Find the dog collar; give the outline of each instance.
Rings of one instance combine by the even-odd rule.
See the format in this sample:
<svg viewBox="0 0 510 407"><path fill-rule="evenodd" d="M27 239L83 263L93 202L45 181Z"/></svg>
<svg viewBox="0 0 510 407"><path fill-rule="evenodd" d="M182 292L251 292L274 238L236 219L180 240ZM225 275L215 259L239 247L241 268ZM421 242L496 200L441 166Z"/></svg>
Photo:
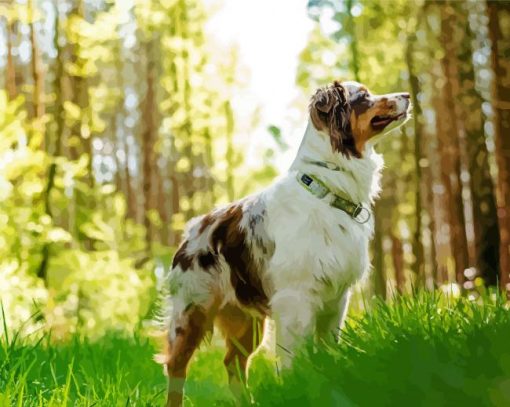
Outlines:
<svg viewBox="0 0 510 407"><path fill-rule="evenodd" d="M297 172L297 177L298 183L315 196L322 199L331 194L329 205L345 212L358 223L363 224L367 222L370 218L370 211L360 203L357 204L351 201L344 196L334 193L319 179L312 175L301 172Z"/></svg>

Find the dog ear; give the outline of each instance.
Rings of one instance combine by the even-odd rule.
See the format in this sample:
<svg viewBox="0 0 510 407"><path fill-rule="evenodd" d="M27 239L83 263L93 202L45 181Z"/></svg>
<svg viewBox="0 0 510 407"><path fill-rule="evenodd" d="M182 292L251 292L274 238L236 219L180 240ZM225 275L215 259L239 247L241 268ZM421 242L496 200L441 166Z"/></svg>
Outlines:
<svg viewBox="0 0 510 407"><path fill-rule="evenodd" d="M342 153L347 157L354 156L359 158L362 155L356 150L355 142L350 123L351 108L348 101L348 95L347 91L339 82L335 81L332 85L317 90L310 103L310 116L313 124L317 130L328 129L331 144L333 151Z"/></svg>

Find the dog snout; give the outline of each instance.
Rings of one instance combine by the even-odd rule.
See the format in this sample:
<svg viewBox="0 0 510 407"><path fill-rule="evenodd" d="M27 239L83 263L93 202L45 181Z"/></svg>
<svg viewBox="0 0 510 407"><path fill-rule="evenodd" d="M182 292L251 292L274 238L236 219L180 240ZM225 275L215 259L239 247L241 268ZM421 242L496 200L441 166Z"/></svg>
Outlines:
<svg viewBox="0 0 510 407"><path fill-rule="evenodd" d="M399 102L399 107L402 109L409 109L409 108L411 104L410 95L408 92L404 92L398 95L400 96L398 98Z"/></svg>

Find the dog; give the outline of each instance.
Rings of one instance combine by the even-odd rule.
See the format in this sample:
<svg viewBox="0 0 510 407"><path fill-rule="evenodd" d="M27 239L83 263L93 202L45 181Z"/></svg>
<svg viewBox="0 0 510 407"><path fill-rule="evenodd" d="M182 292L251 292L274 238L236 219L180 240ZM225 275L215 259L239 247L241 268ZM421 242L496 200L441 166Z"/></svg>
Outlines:
<svg viewBox="0 0 510 407"><path fill-rule="evenodd" d="M296 157L288 172L262 191L193 219L187 224L182 242L174 255L172 267L165 282L168 294L163 311L167 347L159 361L164 364L169 379L167 406L182 405L183 388L188 362L206 334L211 333L215 325L225 337L226 350L224 361L231 380L235 380L237 369L244 371L254 351L276 344L276 357L283 368L290 367L294 350L308 337L324 338L338 332L347 310L351 289L369 270L369 243L374 227L371 206L378 194L383 160L373 147L388 132L404 123L410 116L410 97L408 93L374 95L360 82L335 82L316 91L310 100L308 125ZM262 335L256 335L262 326Z"/></svg>

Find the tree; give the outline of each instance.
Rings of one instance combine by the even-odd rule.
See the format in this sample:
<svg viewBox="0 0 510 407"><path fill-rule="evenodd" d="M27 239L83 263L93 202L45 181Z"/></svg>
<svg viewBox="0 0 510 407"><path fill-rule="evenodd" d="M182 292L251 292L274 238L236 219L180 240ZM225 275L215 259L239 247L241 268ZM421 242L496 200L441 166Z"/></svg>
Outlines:
<svg viewBox="0 0 510 407"><path fill-rule="evenodd" d="M475 86L475 72L473 62L473 52L472 48L473 34L468 19L468 14L463 4L451 3L455 14L457 32L455 38L458 62L459 87L460 85L458 104L460 111L460 122L463 131L467 153L467 165L469 173L469 184L472 203L474 234L475 264L479 275L483 278L486 285L496 286L499 272L499 236L494 189L489 166L489 155L485 139L484 125L485 121L482 110L482 98Z"/></svg>
<svg viewBox="0 0 510 407"><path fill-rule="evenodd" d="M154 148L157 136L156 129L155 115L156 109L156 89L155 91L156 71L154 56L156 55L154 40L148 40L145 46L146 54L146 91L144 100L142 104L142 115L144 119L143 130L141 137L142 143L143 167L143 179L144 205L144 223L147 233L147 241L149 245L154 237L154 230L150 216L152 211L156 208L156 192L154 182L156 171L155 153Z"/></svg>
<svg viewBox="0 0 510 407"><path fill-rule="evenodd" d="M7 93L11 101L17 96L16 77L15 64L14 64L12 39L13 33L13 18L6 11L6 32L7 52L7 56L6 73L5 77Z"/></svg>
<svg viewBox="0 0 510 407"><path fill-rule="evenodd" d="M33 110L33 117L40 119L44 114L45 110L44 99L44 76L35 30L35 18L36 18L33 4L33 0L28 0L27 6L30 34L30 41L32 54L31 61L33 88L32 98Z"/></svg>
<svg viewBox="0 0 510 407"><path fill-rule="evenodd" d="M64 94L62 87L62 80L64 73L62 50L59 40L60 33L59 14L58 6L54 5L55 18L54 23L54 31L53 44L57 52L55 64L54 92L56 96L56 101L54 115L54 133L50 145L48 145L48 152L53 158L48 170L47 181L43 196L45 213L54 221L54 216L52 208L51 197L55 182L57 167L55 160L61 155L62 140L62 136L64 129L64 112L63 108L64 102L63 98ZM47 273L50 257L50 250L51 244L48 242L43 246L41 262L37 271L37 276L43 280L47 285Z"/></svg>
<svg viewBox="0 0 510 407"><path fill-rule="evenodd" d="M503 290L508 290L510 267L510 139L510 69L509 65L510 43L508 20L510 16L510 3L490 0L487 2L489 19L489 34L491 41L491 61L494 74L492 93L493 97L495 151L498 170L497 187L499 228L500 232L500 284Z"/></svg>
<svg viewBox="0 0 510 407"><path fill-rule="evenodd" d="M418 97L420 90L419 78L416 73L415 64L413 55L416 39L416 35L414 33L407 35L407 43L405 52L407 67L409 74L409 83L411 90L411 95L414 112L414 149L415 171L415 210L416 224L414 229L413 240L412 244L414 257L413 264L413 271L417 277L425 281L425 267L424 250L422 240L422 208L423 204L422 195L423 181L422 172L422 168L424 157L422 141L423 135L423 112Z"/></svg>
<svg viewBox="0 0 510 407"><path fill-rule="evenodd" d="M455 14L452 6L446 5L440 8L441 24L440 38L444 48L444 54L440 61L445 79L442 91L443 104L444 110L438 110L438 120L444 122L444 131L438 135L441 141L440 152L443 156L443 181L450 196L448 209L452 250L452 254L455 260L456 283L463 284L465 276L464 272L469 266L469 256L465 225L464 206L462 194L460 137L459 124L459 111L456 103L459 93L458 64L456 58L456 45L454 41ZM444 113L450 118L445 120Z"/></svg>

